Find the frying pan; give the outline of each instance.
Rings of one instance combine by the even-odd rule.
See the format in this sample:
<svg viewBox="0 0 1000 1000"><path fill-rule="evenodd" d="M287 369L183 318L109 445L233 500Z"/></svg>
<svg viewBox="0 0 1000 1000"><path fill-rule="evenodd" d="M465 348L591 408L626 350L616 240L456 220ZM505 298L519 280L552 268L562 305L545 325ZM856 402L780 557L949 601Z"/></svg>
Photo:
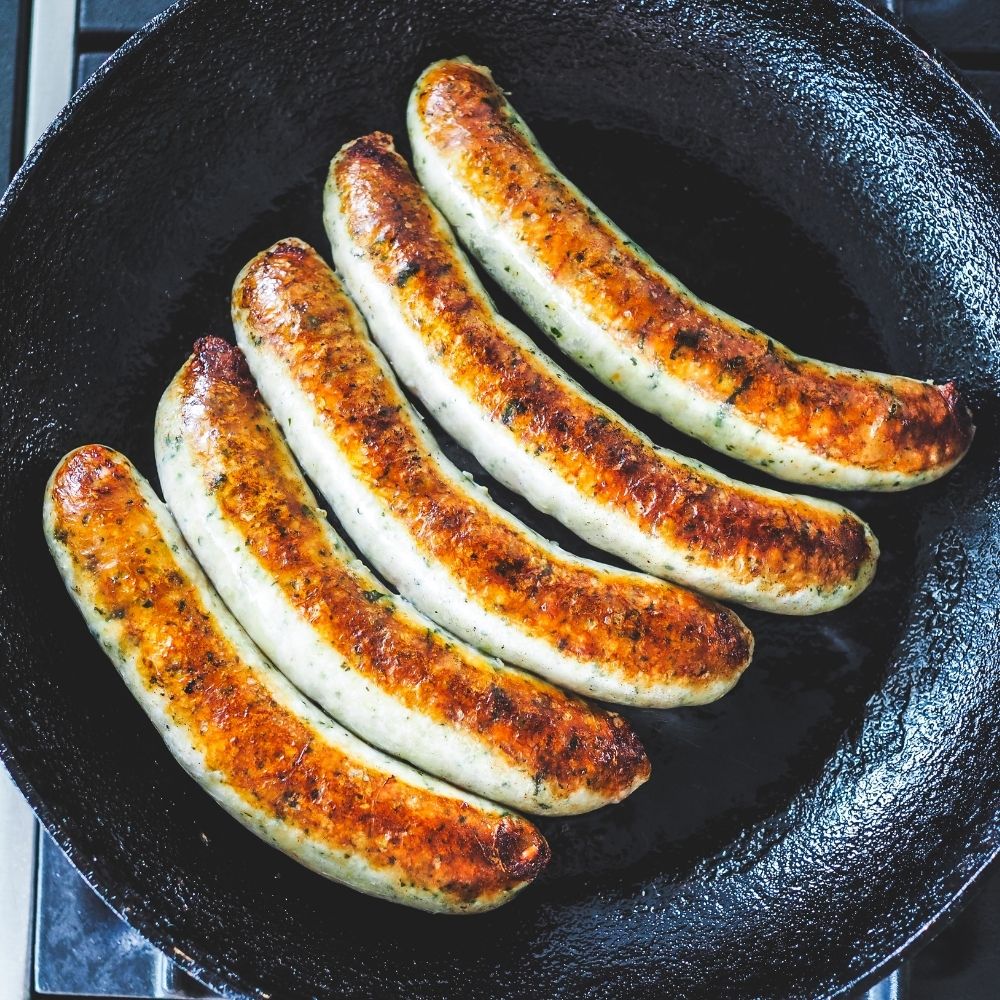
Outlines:
<svg viewBox="0 0 1000 1000"><path fill-rule="evenodd" d="M1000 134L934 56L854 0L571 0L338 2L199 0L177 6L127 44L75 99L30 156L0 206L1 442L0 742L4 761L48 829L111 907L198 978L229 996L299 998L319 996L812 998L841 995L870 982L948 914L1000 845L1000 629L997 391L1000 371ZM798 349L836 362L957 380L975 411L979 433L967 460L944 481L905 495L845 497L873 525L885 550L876 582L852 607L811 620L747 614L758 641L757 660L735 692L715 705L673 712L629 712L651 753L655 778L623 805L586 817L541 822L555 855L551 871L510 906L480 918L440 919L375 902L317 878L260 843L221 812L175 765L72 609L45 551L39 520L43 482L61 453L91 439L121 448L152 476L152 417L160 392L199 334L228 331L227 289L253 252L290 233L326 248L320 224L321 185L328 159L343 141L377 127L402 136L405 95L430 59L464 52L491 65L554 158L618 222L701 294ZM451 455L533 526L579 552L586 548L485 477L470 457L450 445ZM655 439L747 479L755 476L613 400Z"/></svg>

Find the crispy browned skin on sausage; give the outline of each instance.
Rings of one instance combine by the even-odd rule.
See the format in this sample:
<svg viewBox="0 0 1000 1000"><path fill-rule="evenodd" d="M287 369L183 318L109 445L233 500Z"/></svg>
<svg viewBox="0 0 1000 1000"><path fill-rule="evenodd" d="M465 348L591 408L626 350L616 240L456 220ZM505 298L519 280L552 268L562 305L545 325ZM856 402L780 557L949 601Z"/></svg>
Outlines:
<svg viewBox="0 0 1000 1000"><path fill-rule="evenodd" d="M182 420L187 444L201 454L206 490L211 490L225 518L245 537L246 545L283 594L320 635L372 683L420 714L478 737L487 749L565 795L584 787L616 802L649 776L650 764L641 743L625 720L527 674L499 668L443 634L397 614L395 606L330 549L330 540L269 412L261 402L240 350L213 336L198 341L178 380L182 396ZM322 313L302 313L305 329Z"/></svg>
<svg viewBox="0 0 1000 1000"><path fill-rule="evenodd" d="M120 622L122 648L138 661L142 682L166 695L170 718L203 757L207 769L217 770L248 804L276 818L286 819L333 850L362 854L372 865L384 865L402 877L460 902L488 898L533 878L548 862L548 846L533 825L516 815L494 816L459 800L439 796L358 763L318 737L316 731L278 703L265 691L213 621L191 581L181 572L125 460L110 450L94 444L71 453L57 470L52 491L57 539L70 549L77 573L95 588L100 614Z"/></svg>
<svg viewBox="0 0 1000 1000"><path fill-rule="evenodd" d="M367 337L329 267L315 251L298 241L284 241L256 258L234 295L253 320L253 328L295 373L302 390L315 401L358 477L409 525L430 558L449 567L477 602L514 620L528 632L547 637L575 658L607 665L613 672L634 680L669 677L694 689L737 675L748 663L753 640L736 615L711 601L657 579L602 571L551 555L462 490L443 471L414 428L406 400L373 359Z"/></svg>
<svg viewBox="0 0 1000 1000"><path fill-rule="evenodd" d="M541 160L522 132L511 124L507 101L487 71L464 61L445 61L429 69L415 98L432 144L462 151L463 180L535 250L555 286L569 288L588 305L593 317L633 353L649 359L709 397L733 406L743 417L781 437L799 440L815 453L839 462L908 475L952 464L967 451L974 431L970 415L953 384L935 385L897 377L889 385L846 372L835 373L788 350L762 334L711 313L674 290L601 219L589 212L576 193Z"/></svg>
<svg viewBox="0 0 1000 1000"><path fill-rule="evenodd" d="M543 361L514 342L495 322L489 303L472 290L454 265L454 246L438 226L425 195L387 134L375 133L344 147L331 166L353 241L362 248L381 277L389 283L412 325L433 351L453 381L518 435L525 448L545 457L550 467L588 496L592 496L690 553L699 563L726 568L734 580L748 583L762 576L793 590L833 587L855 579L872 559L872 544L862 522L845 511L804 504L801 498L767 494L736 484L725 484L657 450L622 420L615 419L579 395L571 385L548 372Z"/></svg>

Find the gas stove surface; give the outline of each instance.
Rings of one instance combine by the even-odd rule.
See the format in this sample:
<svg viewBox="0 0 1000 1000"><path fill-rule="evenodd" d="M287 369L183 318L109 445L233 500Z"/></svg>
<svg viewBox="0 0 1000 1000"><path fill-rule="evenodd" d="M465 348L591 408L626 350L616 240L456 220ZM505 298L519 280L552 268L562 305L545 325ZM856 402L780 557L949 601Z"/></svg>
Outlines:
<svg viewBox="0 0 1000 1000"><path fill-rule="evenodd" d="M57 847L42 832L0 767L0 1000L24 1000L44 996L198 998L210 995L117 918L90 889ZM25 151L69 97L131 33L169 5L165 0L0 0L0 178L17 168ZM959 918L895 974L864 996L871 1000L995 1000L1000 982L1000 869L994 868ZM865 0L871 7L889 9L953 60L970 86L1000 120L1000 0L881 0Z"/></svg>

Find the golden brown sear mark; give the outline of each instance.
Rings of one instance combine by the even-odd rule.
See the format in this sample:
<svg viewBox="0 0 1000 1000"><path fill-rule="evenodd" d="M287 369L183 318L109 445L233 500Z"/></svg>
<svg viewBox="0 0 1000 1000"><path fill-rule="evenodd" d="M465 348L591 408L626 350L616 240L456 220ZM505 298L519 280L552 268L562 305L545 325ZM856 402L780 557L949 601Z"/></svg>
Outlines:
<svg viewBox="0 0 1000 1000"><path fill-rule="evenodd" d="M549 861L548 845L531 823L513 815L495 816L455 799L439 796L351 759L273 698L215 624L193 584L179 568L124 458L99 445L72 452L57 471L53 486L56 537L71 553L77 574L102 614L121 627L120 648L133 661L144 685L163 694L168 715L204 759L207 771L218 771L250 806L278 819L288 820L332 851L363 855L374 868L392 868L402 878L464 902L492 897L534 877Z"/></svg>
<svg viewBox="0 0 1000 1000"><path fill-rule="evenodd" d="M620 344L711 398L730 405L747 420L781 438L798 440L819 456L868 469L910 475L952 463L967 451L974 431L970 414L951 383L939 386L895 377L890 384L848 372L833 373L736 322L716 316L671 287L545 163L513 119L509 104L486 70L464 62L450 61L435 65L424 76L416 101L430 141L453 157L459 149L462 181L531 248L556 285L568 290Z"/></svg>
<svg viewBox="0 0 1000 1000"><path fill-rule="evenodd" d="M441 468L415 428L405 400L373 356L367 337L333 274L318 253L296 241L284 241L254 260L238 293L240 306L251 314L254 331L287 363L304 391L321 407L357 477L407 524L432 559L448 567L482 606L509 617L534 635L544 637L580 661L598 663L638 684L667 678L695 689L735 676L748 662L752 638L734 613L706 599L655 579L596 570L550 555L458 487Z"/></svg>
<svg viewBox="0 0 1000 1000"><path fill-rule="evenodd" d="M344 148L332 166L351 236L386 282L392 283L399 305L458 386L516 433L523 444L584 494L626 514L673 545L689 551L700 565L724 566L737 581L748 583L762 576L791 590L833 587L854 581L873 555L863 523L846 512L812 507L804 512L800 499L761 493L721 481L663 455L617 417L581 397L573 387L546 371L546 363L513 340L495 320L489 303L469 286L455 260L453 245L439 225L422 190L388 136L376 132ZM404 282L397 281L400 274L412 275Z"/></svg>
<svg viewBox="0 0 1000 1000"><path fill-rule="evenodd" d="M498 668L437 632L399 615L395 603L332 551L326 523L317 513L271 417L258 398L239 349L217 338L201 339L179 377L183 433L189 446L200 454L206 484L227 521L244 537L247 549L279 586L286 600L360 673L415 711L478 737L489 749L565 794L584 787L617 800L649 775L650 766L644 750L626 720L527 675Z"/></svg>

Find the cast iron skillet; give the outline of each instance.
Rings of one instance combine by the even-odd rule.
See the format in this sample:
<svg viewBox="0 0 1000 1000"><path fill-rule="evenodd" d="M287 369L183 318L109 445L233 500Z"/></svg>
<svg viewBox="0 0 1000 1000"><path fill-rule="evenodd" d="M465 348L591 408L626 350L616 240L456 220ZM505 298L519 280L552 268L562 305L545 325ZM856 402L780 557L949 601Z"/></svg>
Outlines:
<svg viewBox="0 0 1000 1000"><path fill-rule="evenodd" d="M48 828L111 906L203 981L235 997L408 996L833 997L872 980L948 911L1000 845L1000 685L997 403L1000 290L1000 137L983 112L924 50L852 0L678 0L674 2L421 0L268 3L204 0L180 6L124 48L71 105L30 158L0 207L3 438L2 442L0 739L4 760ZM543 822L555 859L542 881L501 912L469 919L432 918L361 897L300 869L231 822L174 764L72 608L45 550L39 521L43 482L61 453L93 439L121 448L152 476L151 422L159 394L199 334L228 331L227 289L250 254L291 233L326 247L319 222L321 183L329 157L343 141L376 127L401 135L408 86L431 58L464 52L490 64L557 160L634 236L705 296L794 346L828 359L922 376L956 377L975 410L980 433L967 460L943 482L905 495L845 498L873 524L885 550L876 584L850 609L806 621L748 614L760 651L744 682L720 704L693 710L630 713L653 756L655 778L625 804L589 817ZM657 439L750 478L740 469L617 403ZM582 547L497 487L494 493L564 545Z"/></svg>

